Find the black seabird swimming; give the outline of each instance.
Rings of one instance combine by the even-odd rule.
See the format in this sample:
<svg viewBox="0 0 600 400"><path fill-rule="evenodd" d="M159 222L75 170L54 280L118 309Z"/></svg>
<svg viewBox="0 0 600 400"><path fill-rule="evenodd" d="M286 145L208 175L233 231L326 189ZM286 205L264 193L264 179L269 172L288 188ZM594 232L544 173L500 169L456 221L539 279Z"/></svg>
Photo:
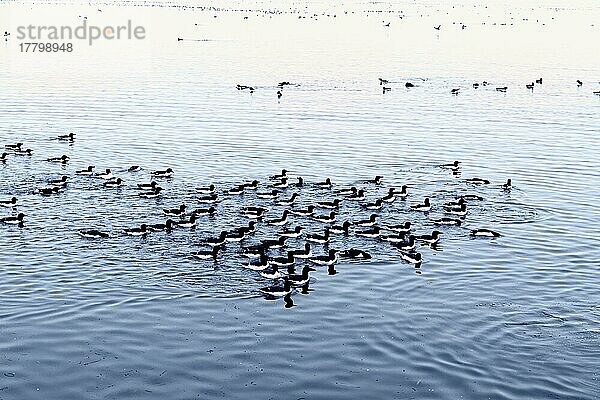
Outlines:
<svg viewBox="0 0 600 400"><path fill-rule="evenodd" d="M304 266L302 270L301 274L290 274L287 276L288 280L293 284L291 285L300 286L304 285L309 282L310 279L309 274L310 272L315 271L315 269L309 266Z"/></svg>
<svg viewBox="0 0 600 400"><path fill-rule="evenodd" d="M454 215L463 216L467 214L467 205L464 203L457 207L444 207L447 212Z"/></svg>
<svg viewBox="0 0 600 400"><path fill-rule="evenodd" d="M137 185L138 189L145 190L153 190L157 187L157 183L154 181L153 181L149 183L145 183L139 184Z"/></svg>
<svg viewBox="0 0 600 400"><path fill-rule="evenodd" d="M471 231L471 236L475 236L488 237L496 238L502 236L498 232L488 229L484 228L480 228Z"/></svg>
<svg viewBox="0 0 600 400"><path fill-rule="evenodd" d="M269 266L268 261L268 257L264 254L264 250L263 252L255 256L259 258L260 259L256 262L248 262L248 264L243 265L244 268L249 269L255 271L260 271L264 270Z"/></svg>
<svg viewBox="0 0 600 400"><path fill-rule="evenodd" d="M458 170L460 167L460 161L454 161L453 163L449 164L443 164L439 166L446 169L450 169L454 171Z"/></svg>
<svg viewBox="0 0 600 400"><path fill-rule="evenodd" d="M316 203L316 207L328 209L338 209L341 203L341 199L335 199L331 201L320 201Z"/></svg>
<svg viewBox="0 0 600 400"><path fill-rule="evenodd" d="M410 221L407 221L403 224L389 225L384 225L383 227L388 230L400 233L405 233L410 231L412 225Z"/></svg>
<svg viewBox="0 0 600 400"><path fill-rule="evenodd" d="M374 226L376 223L379 216L378 214L371 214L368 219L364 220L360 220L354 223L355 226L364 226L362 227Z"/></svg>
<svg viewBox="0 0 600 400"><path fill-rule="evenodd" d="M383 204L383 199L377 199L376 201L371 203L363 204L363 208L370 210L379 210L382 208Z"/></svg>
<svg viewBox="0 0 600 400"><path fill-rule="evenodd" d="M156 177L160 177L167 178L172 177L172 176L174 172L172 168L168 168L165 170L159 170L151 172L151 176L152 175Z"/></svg>
<svg viewBox="0 0 600 400"><path fill-rule="evenodd" d="M291 210L291 213L295 215L305 216L309 216L313 215L314 211L316 207L314 205L310 205L303 209L299 209Z"/></svg>
<svg viewBox="0 0 600 400"><path fill-rule="evenodd" d="M502 185L502 188L505 190L510 190L512 187L512 181L511 179L507 179L507 182Z"/></svg>
<svg viewBox="0 0 600 400"><path fill-rule="evenodd" d="M357 201L365 199L364 189L359 189L357 192L346 197L348 200Z"/></svg>
<svg viewBox="0 0 600 400"><path fill-rule="evenodd" d="M210 184L209 186L195 188L196 193L203 194L212 194L215 192L216 188L214 184Z"/></svg>
<svg viewBox="0 0 600 400"><path fill-rule="evenodd" d="M175 224L173 220L169 219L168 218L164 224L152 224L147 226L147 229L152 232L165 231L169 232L170 231L175 227Z"/></svg>
<svg viewBox="0 0 600 400"><path fill-rule="evenodd" d="M344 188L335 190L334 193L341 195L347 196L348 195L356 194L358 189L354 186L350 188Z"/></svg>
<svg viewBox="0 0 600 400"><path fill-rule="evenodd" d="M111 169L107 168L104 173L97 173L94 175L96 178L108 180L113 178L113 175Z"/></svg>
<svg viewBox="0 0 600 400"><path fill-rule="evenodd" d="M49 162L63 163L63 164L68 162L70 159L67 155L63 155L59 157L52 157L45 160Z"/></svg>
<svg viewBox="0 0 600 400"><path fill-rule="evenodd" d="M59 192L59 188L58 186L54 186L52 187L41 188L37 189L37 191L38 193L44 195L49 195L54 194Z"/></svg>
<svg viewBox="0 0 600 400"><path fill-rule="evenodd" d="M243 185L245 189L253 190L257 188L259 183L259 181L257 180L252 180L254 181L244 183Z"/></svg>
<svg viewBox="0 0 600 400"><path fill-rule="evenodd" d="M345 221L342 225L335 225L330 227L329 229L330 233L341 234L348 235L351 224L349 221Z"/></svg>
<svg viewBox="0 0 600 400"><path fill-rule="evenodd" d="M350 249L344 250L339 252L339 256L343 258L366 260L370 259L373 257L367 252L359 249L351 248Z"/></svg>
<svg viewBox="0 0 600 400"><path fill-rule="evenodd" d="M196 226L197 222L197 218L196 214L191 214L189 219L183 219L179 221L175 222L178 226L187 228L191 228Z"/></svg>
<svg viewBox="0 0 600 400"><path fill-rule="evenodd" d="M282 216L279 218L271 219L266 221L267 224L279 226L279 225L283 225L287 224L288 220L289 210L284 210Z"/></svg>
<svg viewBox="0 0 600 400"><path fill-rule="evenodd" d="M185 211L187 207L185 204L181 204L178 208L168 209L163 209L163 213L168 216L181 216L185 214Z"/></svg>
<svg viewBox="0 0 600 400"><path fill-rule="evenodd" d="M140 236L144 235L148 233L147 226L146 224L142 224L139 228L129 228L123 229L123 231L126 235L133 236Z"/></svg>
<svg viewBox="0 0 600 400"><path fill-rule="evenodd" d="M216 246L220 246L224 244L226 240L225 240L228 233L227 231L221 231L220 235L216 238L210 238L206 239L203 243L207 245L215 247Z"/></svg>
<svg viewBox="0 0 600 400"><path fill-rule="evenodd" d="M271 186L275 188L286 188L289 186L288 183L288 178L282 178L279 182L273 183Z"/></svg>
<svg viewBox="0 0 600 400"><path fill-rule="evenodd" d="M463 204L465 204L465 199L461 197L459 197L458 200L445 203L444 206L445 207L459 207Z"/></svg>
<svg viewBox="0 0 600 400"><path fill-rule="evenodd" d="M6 200L0 200L0 206L7 207L16 207L17 205L17 198L15 197L10 198L12 199Z"/></svg>
<svg viewBox="0 0 600 400"><path fill-rule="evenodd" d="M287 199L282 199L275 202L275 204L280 205L286 206L293 205L298 196L298 193L294 193Z"/></svg>
<svg viewBox="0 0 600 400"><path fill-rule="evenodd" d="M416 252L400 252L400 257L404 260L416 266L420 265L422 262L422 256L420 253Z"/></svg>
<svg viewBox="0 0 600 400"><path fill-rule="evenodd" d="M430 211L431 207L430 201L429 198L425 198L423 203L419 204L412 205L410 206L412 210L426 212Z"/></svg>
<svg viewBox="0 0 600 400"><path fill-rule="evenodd" d="M285 241L289 238L284 236L281 236L277 239L265 239L261 241L261 245L265 248L276 249L282 248L285 244Z"/></svg>
<svg viewBox="0 0 600 400"><path fill-rule="evenodd" d="M281 236L289 237L291 238L295 238L300 237L304 229L302 226L296 226L295 228L291 229L285 229L277 233Z"/></svg>
<svg viewBox="0 0 600 400"><path fill-rule="evenodd" d="M264 207L262 207L252 206L242 207L241 212L242 214L247 213L263 213L268 211L268 209Z"/></svg>
<svg viewBox="0 0 600 400"><path fill-rule="evenodd" d="M401 250L411 250L415 248L416 246L416 242L415 237L414 235L410 235L404 242L398 243L392 243L393 246Z"/></svg>
<svg viewBox="0 0 600 400"><path fill-rule="evenodd" d="M301 250L297 249L295 250L291 250L292 255L296 258L303 259L312 257L311 247L310 243L305 243L304 248Z"/></svg>
<svg viewBox="0 0 600 400"><path fill-rule="evenodd" d="M475 194L466 194L458 197L457 199L461 199L461 198L468 201L473 200L480 201L484 200L483 197L480 196Z"/></svg>
<svg viewBox="0 0 600 400"><path fill-rule="evenodd" d="M11 144L6 144L4 147L7 149L13 150L20 149L22 148L23 144L22 142L17 142L19 143Z"/></svg>
<svg viewBox="0 0 600 400"><path fill-rule="evenodd" d="M274 265L269 262L269 266L259 273L262 277L269 279L275 279L279 278L283 276L279 269L278 265Z"/></svg>
<svg viewBox="0 0 600 400"><path fill-rule="evenodd" d="M332 187L332 183L330 178L326 178L325 181L316 183L316 187L317 186L321 188L326 188L328 189Z"/></svg>
<svg viewBox="0 0 600 400"><path fill-rule="evenodd" d="M6 158L9 154L5 152L3 152L0 156L0 162L2 162L6 161Z"/></svg>
<svg viewBox="0 0 600 400"><path fill-rule="evenodd" d="M336 263L338 258L337 256L338 250L334 249L330 249L327 256L316 256L308 259L310 261L318 265L330 266Z"/></svg>
<svg viewBox="0 0 600 400"><path fill-rule="evenodd" d="M243 240L246 236L246 232L245 228L235 228L227 233L225 240L227 242L239 242Z"/></svg>
<svg viewBox="0 0 600 400"><path fill-rule="evenodd" d="M310 242L319 243L323 244L329 242L330 235L330 231L329 227L325 227L324 229L324 233L323 235L315 234L310 234L306 235L306 240Z"/></svg>
<svg viewBox="0 0 600 400"><path fill-rule="evenodd" d="M128 168L128 172L137 172L141 170L141 167L137 165L133 165Z"/></svg>
<svg viewBox="0 0 600 400"><path fill-rule="evenodd" d="M289 171L285 170L287 169L282 169L281 174L278 174L271 176L270 177L271 180L281 180L282 178L286 178Z"/></svg>
<svg viewBox="0 0 600 400"><path fill-rule="evenodd" d="M58 186L62 187L66 185L69 178L67 177L69 176L63 176L59 179L57 179L48 181L48 184L52 186Z"/></svg>
<svg viewBox="0 0 600 400"><path fill-rule="evenodd" d="M14 150L14 154L16 155L23 156L30 156L33 154L33 150L28 148L28 149L21 150L23 149L18 149Z"/></svg>
<svg viewBox="0 0 600 400"><path fill-rule="evenodd" d="M269 192L259 192L255 195L259 198L264 199L272 199L277 198L277 197L279 193L277 190L273 190Z"/></svg>
<svg viewBox="0 0 600 400"><path fill-rule="evenodd" d="M433 223L437 225L454 225L459 226L462 224L462 220L455 218L442 217L442 218L432 220Z"/></svg>
<svg viewBox="0 0 600 400"><path fill-rule="evenodd" d="M491 182L486 179L476 178L470 178L466 179L467 182L476 184L477 185L486 185L490 183Z"/></svg>
<svg viewBox="0 0 600 400"><path fill-rule="evenodd" d="M372 238L379 237L381 229L377 226L373 226L372 228L355 232L356 236L360 236Z"/></svg>
<svg viewBox="0 0 600 400"><path fill-rule="evenodd" d="M387 195L381 198L382 201L387 203L391 203L395 201L396 199L395 190L394 188L390 188Z"/></svg>
<svg viewBox="0 0 600 400"><path fill-rule="evenodd" d="M383 176L376 175L373 179L368 179L363 182L367 183L376 184L380 184L382 179L383 179Z"/></svg>
<svg viewBox="0 0 600 400"><path fill-rule="evenodd" d="M295 260L294 256L293 251L288 251L286 257L275 257L269 258L269 264L271 265L275 265L279 267L287 267L292 266L295 264Z"/></svg>
<svg viewBox="0 0 600 400"><path fill-rule="evenodd" d="M440 238L440 235L442 235L442 232L435 230L429 235L428 234L417 236L414 236L416 240L430 244L434 244L438 242Z"/></svg>
<svg viewBox="0 0 600 400"><path fill-rule="evenodd" d="M228 195L239 195L243 194L245 189L244 185L238 185L224 191L223 194Z"/></svg>
<svg viewBox="0 0 600 400"><path fill-rule="evenodd" d="M90 176L94 173L95 166L91 165L86 168L87 169L79 170L75 172L77 175Z"/></svg>
<svg viewBox="0 0 600 400"><path fill-rule="evenodd" d="M393 243L402 243L406 241L405 233L399 233L401 234L383 235L378 236L381 240Z"/></svg>
<svg viewBox="0 0 600 400"><path fill-rule="evenodd" d="M0 221L5 224L9 224L13 225L22 224L24 219L25 215L24 213L20 213L16 216L12 216L0 218Z"/></svg>
<svg viewBox="0 0 600 400"><path fill-rule="evenodd" d="M292 285L290 281L289 281L286 276L283 280L283 285L279 284L261 288L259 291L269 296L277 297L284 296L290 293Z"/></svg>
<svg viewBox="0 0 600 400"><path fill-rule="evenodd" d="M81 230L78 232L80 236L87 238L107 238L110 236L109 233L100 231L95 229L91 229L87 230Z"/></svg>
<svg viewBox="0 0 600 400"><path fill-rule="evenodd" d="M71 132L71 133L64 135L60 135L56 138L59 140L64 141L74 141L75 137L75 133Z"/></svg>
<svg viewBox="0 0 600 400"><path fill-rule="evenodd" d="M103 183L104 186L109 188L113 188L122 186L123 184L123 182L121 178L118 178L114 179L114 178L112 179L107 181Z"/></svg>
<svg viewBox="0 0 600 400"><path fill-rule="evenodd" d="M317 221L325 223L331 223L335 222L336 218L336 213L332 211L332 212L329 213L329 215L318 215L311 217Z"/></svg>
<svg viewBox="0 0 600 400"><path fill-rule="evenodd" d="M247 218L256 219L261 219L266 211L264 210L266 209L257 208L259 209L247 210L242 210L242 215Z"/></svg>
<svg viewBox="0 0 600 400"><path fill-rule="evenodd" d="M220 251L221 247L222 246L215 246L210 250L204 250L196 251L191 253L191 256L198 259L216 259L219 251Z"/></svg>
<svg viewBox="0 0 600 400"><path fill-rule="evenodd" d="M393 188L394 189L393 191L394 195L395 195L402 198L406 197L408 194L406 185L404 185L400 188L402 189L399 191L397 189Z"/></svg>
<svg viewBox="0 0 600 400"><path fill-rule="evenodd" d="M198 216L211 216L215 214L217 210L215 209L217 208L210 206L212 207L206 208L198 208L192 211L190 214L194 214Z"/></svg>
<svg viewBox="0 0 600 400"><path fill-rule="evenodd" d="M154 190L150 191L143 192L139 193L139 197L146 198L155 198L160 196L163 189L162 188L157 186Z"/></svg>
<svg viewBox="0 0 600 400"><path fill-rule="evenodd" d="M298 187L302 187L304 184L304 179L301 177L297 177L297 181L295 185Z"/></svg>
<svg viewBox="0 0 600 400"><path fill-rule="evenodd" d="M199 202L202 203L213 203L217 202L218 198L218 194L214 193L213 194L201 196L195 199Z"/></svg>

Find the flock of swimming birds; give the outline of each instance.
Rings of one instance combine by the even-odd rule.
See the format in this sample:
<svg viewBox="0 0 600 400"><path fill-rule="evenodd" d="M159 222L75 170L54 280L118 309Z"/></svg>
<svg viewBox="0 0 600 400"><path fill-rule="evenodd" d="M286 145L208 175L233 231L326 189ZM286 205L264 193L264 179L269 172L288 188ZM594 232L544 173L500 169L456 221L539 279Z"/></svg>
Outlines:
<svg viewBox="0 0 600 400"><path fill-rule="evenodd" d="M223 198L244 195L262 202L244 206L239 209L240 218L246 221L203 241L200 249L191 253L192 258L216 261L220 252L227 246L239 243L238 254L250 260L243 266L266 278L281 280L259 290L267 296L285 296L298 286L307 285L312 271L319 266L328 267L332 272L340 257L349 260L368 260L373 257L365 250L358 248L334 249L327 246L334 236L366 238L370 240L391 243L402 260L420 269L423 259L420 248L424 246L435 248L443 233L436 229L429 233L417 234L413 231L415 227L409 220L399 224L384 223L377 212L397 201L406 201L410 196L407 186L385 188L385 194L372 201L366 198L368 187L380 189L383 179L382 175L361 181L359 186L337 187L329 177L319 182L309 183L299 176L292 176L285 168L280 173L269 177L263 182L253 180L220 190L213 184L194 188L195 201L203 206L192 210L185 203L177 207L161 209L166 222L157 224L146 223L122 230L123 235L144 236L157 231L169 232L175 229L195 227L201 218L210 218L217 214L216 206ZM469 203L483 201L479 195L471 193L459 195L452 201L437 205L446 214L442 217L430 221L437 225L462 225L468 213ZM162 196L165 192L156 181L172 178L174 173L172 168L150 172L152 181L136 183L139 197L150 199ZM94 165L75 171L78 176L99 179L105 188L119 188L125 181L108 169L96 172ZM47 186L37 188L34 193L44 196L53 196L67 189L71 178L67 175L47 181ZM11 157L32 156L33 150L20 143L5 144L5 150L0 159L0 163L6 163ZM253 236L260 224L278 228L277 236L249 245L241 244ZM296 203L307 187L325 195L307 206L298 207ZM415 213L428 213L434 206L427 197L413 201L406 208ZM351 215L343 215L343 203L354 203L363 211L370 214L368 218L356 219ZM84 229L78 232L83 238L106 239L116 235L99 229ZM26 216L21 213L0 218L1 224L24 226ZM470 230L470 235L493 238L501 236L498 232L485 228ZM0 199L0 206L17 211L20 202L16 197ZM461 161L438 166L460 176ZM66 164L70 162L70 156L63 155L44 159L50 163ZM481 178L467 178L468 185L489 185L491 181ZM304 242L299 248L287 247L287 241L293 238ZM61 141L75 141L75 133L56 137ZM513 183L509 179L499 187L507 192ZM143 169L139 166L130 166L125 172L136 173ZM308 234L305 227L318 225L320 230ZM291 227L290 222L306 219L306 223ZM282 209L280 213L273 215L273 208ZM283 251L284 257L280 256L273 251ZM323 248L322 254L312 251ZM301 271L295 270L302 263Z"/></svg>
<svg viewBox="0 0 600 400"><path fill-rule="evenodd" d="M503 86L493 85L491 82L485 81L477 82L472 83L472 88L477 89L489 86L494 87L496 92L507 92L509 86ZM397 83L397 82L382 78L377 78L384 94L392 90L392 84ZM277 89L276 95L279 100L283 95L283 88L290 86L299 86L298 84L294 84L287 81L277 83L276 87ZM246 91L252 94L257 90L257 86L237 84L236 89L240 91ZM538 78L530 83L525 84L526 89L533 91L536 85L543 85L543 78ZM406 81L403 86L408 89L418 87L421 85L410 81ZM450 90L451 95L458 95L465 88L455 87ZM584 82L578 79L575 82L578 87L583 87ZM600 89L592 92L595 95L600 96Z"/></svg>

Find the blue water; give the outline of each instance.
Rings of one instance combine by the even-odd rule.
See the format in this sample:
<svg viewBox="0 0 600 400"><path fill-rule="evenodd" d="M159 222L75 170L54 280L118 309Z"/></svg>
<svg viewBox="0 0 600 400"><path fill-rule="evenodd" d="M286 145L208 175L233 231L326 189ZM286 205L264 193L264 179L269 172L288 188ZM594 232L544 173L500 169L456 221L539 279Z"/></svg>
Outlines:
<svg viewBox="0 0 600 400"><path fill-rule="evenodd" d="M600 9L592 3L570 8L516 7L512 9L466 5L453 10L426 3L355 3L345 8L310 2L298 15L286 6L250 4L252 10L279 10L282 14L225 10L105 6L23 5L0 4L1 31L30 20L78 23L82 14L97 23L131 18L148 26L148 40L75 47L73 54L20 54L14 37L0 46L0 144L21 141L34 150L33 157L10 157L0 168L0 200L18 196L19 210L1 209L0 216L26 213L24 227L0 225L0 399L151 398L240 398L595 399L600 398L600 292L599 207L600 112L598 55L590 38L599 33L593 21ZM368 262L338 262L334 272L321 267L313 273L308 289L293 291L291 301L265 299L257 289L272 283L244 267L238 244L230 244L215 262L194 260L189 254L221 230L247 223L238 213L241 204L271 204L268 218L280 216L283 208L249 194L220 201L215 219L201 218L198 227L136 238L119 235L123 228L165 221L161 209L185 203L200 208L192 188L214 182L221 190L251 178L264 181L283 167L313 183L330 176L336 187L364 185L370 201L384 194L389 186L409 185L410 197L385 207L379 214L386 222L412 221L419 235L435 229L430 220L444 215L440 205L463 193L479 193L485 200L470 206L463 227L446 227L438 248L421 247L424 263L417 269L401 260L395 248L374 239L336 237L329 248L361 247L375 256ZM150 180L150 170L173 167L175 177L161 182L167 193L159 199L139 199L135 185ZM89 165L111 169L126 182L121 189L107 190L96 180L73 175ZM32 191L63 174L72 178L65 192L44 198ZM300 191L298 208L333 195L310 185ZM116 236L106 240L85 240L76 233L82 228L103 228ZM469 238L469 229L481 227L496 229L503 236L494 240ZM338 222L369 216L356 204L344 204ZM427 216L409 209L428 195L435 206ZM290 225L303 224L309 233L320 233L323 225L295 216ZM251 243L274 236L278 229L261 224ZM457 159L463 162L459 177L437 166ZM70 155L68 165L47 164L45 157ZM491 185L471 186L464 179L477 176L491 180ZM385 176L380 188L360 182L377 174ZM52 139L73 130L78 138L71 144ZM377 77L389 78L391 91L383 95ZM529 92L523 85L543 76L545 82ZM257 86L253 94L235 90L236 83ZM276 83L292 81L279 101ZM515 187L507 193L499 187L510 177ZM491 81L490 86L472 90L472 82ZM138 163L144 170L131 174L124 169ZM177 37L212 40L207 42L176 41ZM394 18L373 14L394 9ZM289 241L297 249L305 243L302 238ZM449 95L453 87L462 87L459 96ZM507 93L496 92L494 87L507 85ZM451 22L465 21L465 31ZM405 90L406 80L419 85Z"/></svg>

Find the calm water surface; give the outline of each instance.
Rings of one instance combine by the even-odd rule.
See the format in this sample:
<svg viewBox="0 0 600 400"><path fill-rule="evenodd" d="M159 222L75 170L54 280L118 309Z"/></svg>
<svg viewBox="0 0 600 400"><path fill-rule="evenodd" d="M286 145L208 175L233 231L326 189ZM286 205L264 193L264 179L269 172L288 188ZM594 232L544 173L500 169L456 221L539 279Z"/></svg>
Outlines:
<svg viewBox="0 0 600 400"><path fill-rule="evenodd" d="M341 4L243 2L239 8L210 2L215 9L110 5L0 3L0 31L11 30L11 39L0 44L0 144L21 141L36 151L32 157L12 157L0 167L0 198L18 197L27 222L23 228L0 225L0 399L158 398L242 398L591 399L600 398L600 212L599 208L600 112L600 59L594 39L600 37L600 7L594 2L521 3L509 10L497 1L449 7L433 2ZM76 230L95 226L114 232L146 222L163 222L162 208L198 203L189 189L212 182L223 188L246 179L263 179L283 168L314 182L328 176L341 187L378 174L386 176L381 188L368 188L369 200L383 194L388 186L409 185L412 196L381 211L382 219L393 222L413 221L419 234L432 231L431 218L442 216L439 204L461 193L480 193L486 200L471 208L462 228L446 228L438 249L421 248L425 261L419 271L401 260L393 247L368 239L336 239L331 246L367 248L375 257L367 263L339 263L333 275L323 268L314 273L308 291L294 291L291 308L281 299L267 302L256 290L270 282L243 268L237 245L230 245L215 263L192 260L189 255L203 239L239 223L239 203L257 203L251 195L219 202L219 215L195 228L134 238L120 236L102 241L83 240ZM147 28L146 41L76 44L72 54L24 54L19 51L15 27L30 24L80 24L83 16L98 26L132 21ZM176 171L174 178L161 183L168 193L158 200L139 200L134 184L149 180L149 171L168 167ZM112 169L127 182L122 189L107 191L94 180L75 178L74 171L89 165ZM64 193L46 198L32 194L33 189L63 175L74 177ZM470 240L468 229L490 227L504 235L496 240ZM407 206L430 195L435 205L429 216L412 214ZM456 177L436 166L457 159L463 161L462 176ZM304 190L300 206L329 196L311 187ZM345 205L341 213L350 220L369 216L356 205ZM66 153L73 160L65 166L42 162L45 158ZM482 188L470 187L463 178L487 177L493 184ZM71 145L51 139L74 130L78 139ZM276 83L293 82L278 102ZM236 83L257 86L254 94L235 90ZM277 230L261 227L256 239L272 237ZM383 95L377 77L389 79L391 91ZM498 185L512 177L515 189L504 193ZM531 92L523 86L541 76L545 80ZM132 163L144 166L136 175L123 171ZM485 80L493 85L475 90L470 85ZM312 222L306 229L317 233L321 226ZM507 93L495 92L495 86L509 86ZM448 92L457 86L463 89L457 97ZM405 90L406 80L419 86Z"/></svg>

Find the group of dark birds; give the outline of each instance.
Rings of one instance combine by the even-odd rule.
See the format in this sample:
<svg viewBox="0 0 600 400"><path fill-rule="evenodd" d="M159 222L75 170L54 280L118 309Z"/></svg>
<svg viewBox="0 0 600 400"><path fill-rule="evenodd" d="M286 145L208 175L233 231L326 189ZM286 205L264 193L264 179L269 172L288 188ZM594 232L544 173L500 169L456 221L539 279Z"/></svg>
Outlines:
<svg viewBox="0 0 600 400"><path fill-rule="evenodd" d="M481 87L494 86L496 91L501 92L507 92L509 86L495 86L487 81L480 82L482 83L476 82L472 84L472 89L478 89ZM391 83L388 79L379 78L379 83L382 88L383 94L393 89L389 84ZM538 78L531 82L525 84L525 88L530 90L534 90L535 86L543 84L543 78ZM415 84L407 80L404 85L406 89L407 88L413 88L418 86L418 84ZM462 88L458 87L459 88L451 88L450 93L454 95L458 95ZM579 78L576 82L577 87L583 87L583 83ZM600 95L600 90L598 91L593 91L593 94Z"/></svg>
<svg viewBox="0 0 600 400"><path fill-rule="evenodd" d="M509 86L502 86L494 85L487 81L475 82L471 85L473 89L490 86L494 87L497 92L507 92ZM384 94L392 90L391 84L395 82L382 78L377 78ZM283 87L290 85L299 86L286 81L285 81L277 84L277 90L276 94L279 100L283 95ZM256 86L237 84L236 89L240 91L246 91L252 94L257 90ZM538 78L531 82L525 84L525 88L533 91L536 85L542 85L543 81L543 78ZM408 81L406 81L403 86L408 89L420 86L419 84ZM451 88L450 93L454 95L458 95L462 89L461 87ZM579 79L575 81L577 87L583 87L583 82ZM592 93L600 96L600 90L594 91Z"/></svg>
<svg viewBox="0 0 600 400"><path fill-rule="evenodd" d="M355 237L389 244L396 249L399 258L419 269L424 260L420 249L424 246L435 248L443 233L438 229L425 233L414 233L415 225L409 219L399 224L383 220L378 212L384 208L391 209L394 202L408 203L410 196L408 186L386 188L383 195L373 198L372 193L382 187L383 175L361 181L354 186L340 187L327 178L319 182L309 183L299 176L292 176L284 168L281 173L271 176L262 182L255 180L244 182L225 189L219 189L213 184L195 188L193 195L198 207L194 208L185 203L173 208L162 209L165 221L157 224L146 223L125 229L120 233L130 236L144 236L157 231L169 232L179 228L193 228L204 218L207 225L211 225L210 219L218 215L217 206L225 198L244 195L244 200L252 199L252 204L238 202L240 223L222 231L214 237L203 239L200 248L190 254L192 258L217 262L221 251L235 243L238 255L249 259L243 267L257 272L263 277L282 281L260 289L266 296L285 296L298 286L308 285L310 273L320 266L327 267L330 274L335 274L335 265L340 258L351 260L368 260L373 257L367 250L355 247L330 249L329 244L336 236L346 238ZM428 213L434 206L446 214L429 222L439 226L449 225L460 226L464 223L471 203L484 200L477 193L458 194L453 201L433 205L428 197L412 201L404 207L409 213ZM174 172L171 168L150 172L153 181L134 184L140 198L156 198L165 193L156 181L171 178ZM122 178L114 176L110 168L96 173L94 165L75 171L78 176L100 179L106 188L118 188L125 184ZM25 214L16 212L20 203L16 197L8 195L6 199L0 199L0 206L14 209L13 215L0 218L3 224L25 225ZM36 189L35 193L45 196L51 196L66 190L71 178L65 175L48 181L47 186ZM29 156L34 152L20 143L6 144L0 162L6 162L10 157ZM112 238L115 234L95 228L79 230L81 237L93 239ZM254 235L261 226L277 229L277 234L273 238L258 240ZM481 228L470 230L470 235L497 238L501 234L489 229ZM323 194L302 207L297 204L302 197L305 188L312 193ZM438 166L460 175L461 162L455 162ZM470 186L489 185L490 181L480 178L464 179ZM64 164L71 161L67 155L44 159L48 162ZM75 141L75 134L59 135L58 141ZM133 173L141 170L140 166L130 166L122 172ZM512 183L510 179L500 186L500 190L511 190ZM353 214L344 215L344 208L354 208ZM367 213L368 217L360 217L360 213Z"/></svg>

